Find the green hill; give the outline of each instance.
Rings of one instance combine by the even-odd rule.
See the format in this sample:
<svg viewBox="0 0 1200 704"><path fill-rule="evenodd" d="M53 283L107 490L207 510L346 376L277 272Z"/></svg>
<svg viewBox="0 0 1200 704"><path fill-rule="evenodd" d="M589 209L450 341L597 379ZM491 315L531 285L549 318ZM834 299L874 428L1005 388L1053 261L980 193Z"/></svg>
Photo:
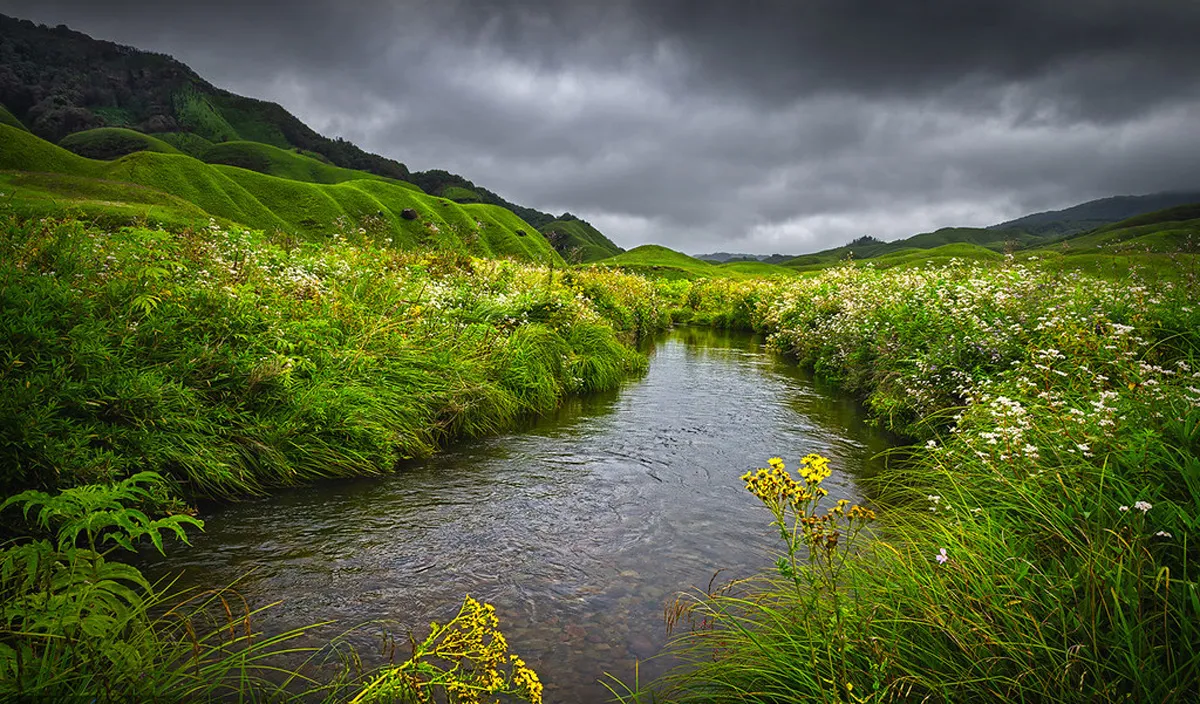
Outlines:
<svg viewBox="0 0 1200 704"><path fill-rule="evenodd" d="M656 278L675 278L692 279L709 276L731 275L735 272L723 272L717 266L663 246L650 244L639 246L607 258L590 262L590 264L617 267Z"/></svg>
<svg viewBox="0 0 1200 704"><path fill-rule="evenodd" d="M60 146L78 155L93 159L112 160L140 151L149 151L162 153L177 154L179 150L167 143L156 138L130 129L106 127L87 130L69 135L58 142Z"/></svg>
<svg viewBox="0 0 1200 704"><path fill-rule="evenodd" d="M930 264L943 264L952 259L978 261L1002 260L1004 255L990 248L967 242L956 242L928 248L908 248L881 255L870 259L868 263L875 267L883 269L897 267L922 266Z"/></svg>
<svg viewBox="0 0 1200 704"><path fill-rule="evenodd" d="M12 206L35 212L59 213L66 209L100 217L139 215L168 222L191 221L213 217L258 229L279 230L315 238L341 232L383 240L391 239L395 246L447 249L483 256L511 256L540 261L561 261L544 237L509 211L489 205L462 206L386 179L368 177L335 184L305 183L226 165L211 165L182 154L137 152L112 161L89 160L16 128L0 124L0 165Z"/></svg>
<svg viewBox="0 0 1200 704"><path fill-rule="evenodd" d="M1018 230L981 228L943 228L933 232L918 234L908 238L886 242L870 237L862 237L844 246L793 258L783 262L784 266L804 271L816 270L850 258L857 260L874 259L892 254L935 249L956 244L968 245L998 252L1008 249L1017 249L1045 242L1045 238ZM966 253L975 252L968 246L960 251Z"/></svg>
<svg viewBox="0 0 1200 704"><path fill-rule="evenodd" d="M1200 246L1200 202L1133 217L1123 221L1048 243L1046 247L1066 254L1083 253L1095 253L1098 249L1111 253L1119 253L1136 251L1166 253L1193 250Z"/></svg>
<svg viewBox="0 0 1200 704"><path fill-rule="evenodd" d="M1138 196L1118 196L1089 201L1066 209L1036 213L993 226L988 229L1018 229L1042 236L1062 236L1088 231L1137 216L1191 203L1200 202L1200 192L1190 191L1167 192Z"/></svg>
<svg viewBox="0 0 1200 704"><path fill-rule="evenodd" d="M171 57L95 39L64 27L51 28L0 14L0 63L6 70L0 83L0 101L35 134L55 143L72 133L99 127L124 127L147 133L190 133L212 142L247 140L320 153L337 166L365 171L392 178L405 179L408 175L407 167L397 161L365 152L348 141L321 136L275 103L244 97L216 88L186 66Z"/></svg>
<svg viewBox="0 0 1200 704"><path fill-rule="evenodd" d="M716 264L714 268L723 272L739 274L752 277L795 276L797 272L793 269L775 264L761 261L732 261Z"/></svg>
<svg viewBox="0 0 1200 704"><path fill-rule="evenodd" d="M459 186L449 185L444 187L436 194L442 197L450 199L460 203L475 203L482 202L481 196L473 190Z"/></svg>
<svg viewBox="0 0 1200 704"><path fill-rule="evenodd" d="M541 226L539 229L562 256L568 261L581 263L595 261L616 255L624 251L618 246L588 223L578 219L558 219Z"/></svg>
<svg viewBox="0 0 1200 704"><path fill-rule="evenodd" d="M366 172L342 168L303 154L262 143L247 141L233 141L212 145L198 157L207 163L233 166L287 179L311 183L332 184L363 178L385 178ZM415 185L407 182L391 179L393 184L412 189L419 189Z"/></svg>
<svg viewBox="0 0 1200 704"><path fill-rule="evenodd" d="M9 106L14 127L24 122L35 134L56 143L70 134L102 127L127 128L152 135L191 157L302 181L330 184L341 183L361 176L315 166L304 158L329 166L418 184L426 193L439 195L462 204L481 203L504 207L535 228L572 217L568 214L559 217L514 204L460 176L437 169L411 175L403 164L391 159L368 153L346 140L325 138L298 120L279 105L234 94L211 85L185 65L171 57L95 39L62 26L52 28L0 15L0 88L0 102ZM259 147L250 147L250 142L272 147L289 156ZM590 257L602 255L589 249Z"/></svg>
<svg viewBox="0 0 1200 704"><path fill-rule="evenodd" d="M161 132L154 135L159 139L171 145L181 152L196 158L201 158L206 151L213 146L212 142L196 134L188 132Z"/></svg>

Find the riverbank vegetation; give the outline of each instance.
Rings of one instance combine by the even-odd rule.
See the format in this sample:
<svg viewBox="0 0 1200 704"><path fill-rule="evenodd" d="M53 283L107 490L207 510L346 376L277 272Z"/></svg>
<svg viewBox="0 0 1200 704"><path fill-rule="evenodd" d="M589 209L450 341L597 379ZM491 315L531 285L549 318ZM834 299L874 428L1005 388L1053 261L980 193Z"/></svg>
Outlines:
<svg viewBox="0 0 1200 704"><path fill-rule="evenodd" d="M679 603L674 648L686 667L628 699L686 701L880 701L893 699L1182 700L1200 678L1200 615L1194 534L1200 512L1199 288L1188 260L1159 252L1131 255L1101 278L1069 268L1067 255L988 258L886 268L856 262L805 277L650 279L607 266L556 268L510 260L474 258L459 250L400 250L381 233L345 221L326 242L215 223L161 229L9 214L0 246L0 322L6 342L0 372L5 526L26 536L3 546L0 678L7 694L58 696L84 693L107 700L170 690L185 671L195 692L308 693L339 699L468 686L455 697L504 691L535 702L533 674L507 652L485 605L466 602L458 620L430 632L428 667L400 657L393 669L364 673L336 660L337 644L316 652L293 648L293 633L262 639L230 591L185 598L146 581L112 554L142 539L162 549L187 549L160 538L189 530L188 507L199 498L231 498L324 478L381 474L456 439L494 432L525 415L549 411L567 394L611 388L646 363L632 345L675 322L758 330L771 347L862 398L883 425L920 441L881 474L861 480L879 517L866 528L866 506L854 515L855 548L847 552L850 507L835 515L808 506L802 536L820 536L828 560L814 568L811 541L787 544L780 573ZM455 673L438 654L445 638L495 665ZM325 663L269 675L281 650Z"/></svg>
<svg viewBox="0 0 1200 704"><path fill-rule="evenodd" d="M806 544L812 561L773 577L741 583L684 601L676 613L692 622L671 648L686 664L653 688L625 694L628 701L769 702L984 701L1188 701L1200 680L1200 557L1194 537L1200 517L1200 286L1185 272L1157 272L1153 285L1136 276L1113 281L1010 260L999 264L966 263L882 271L869 266L843 267L809 279L741 287L736 297L773 348L861 396L882 424L920 440L880 474L860 481L880 513L869 538L846 553L844 531L836 572L816 557L829 545Z"/></svg>
<svg viewBox="0 0 1200 704"><path fill-rule="evenodd" d="M219 592L201 599L201 612L168 603L184 599L119 561L112 551L148 539L159 549L184 549L160 537L185 532L189 504L200 498L229 499L323 478L381 474L450 442L497 431L528 415L552 410L566 394L609 389L646 364L634 343L670 323L667 308L650 281L614 271L568 271L442 251L401 251L363 229L348 229L323 243L211 224L175 229L98 227L80 220L7 216L0 245L0 334L6 342L0 366L0 483L9 499L0 518L18 538L1 549L0 692L11 695L57 698L84 695L113 701L171 692L260 694L271 687L269 654L288 653L294 633L262 640L251 632L251 612L239 610L233 595ZM362 693L394 696L403 682L424 682L424 691L486 692L508 687L535 702L532 673L507 655L484 605L479 612L433 630L424 659L376 674ZM456 648L464 648L475 668L455 674ZM297 676L284 676L287 691L318 686ZM214 612L227 614L204 632L195 624Z"/></svg>

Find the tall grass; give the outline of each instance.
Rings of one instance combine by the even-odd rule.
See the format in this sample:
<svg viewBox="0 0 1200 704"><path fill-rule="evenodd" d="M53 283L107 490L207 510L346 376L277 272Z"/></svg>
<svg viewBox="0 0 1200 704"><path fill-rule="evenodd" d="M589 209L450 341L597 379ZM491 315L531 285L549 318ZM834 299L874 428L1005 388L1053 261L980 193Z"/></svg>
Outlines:
<svg viewBox="0 0 1200 704"><path fill-rule="evenodd" d="M113 481L146 469L161 473L186 498L246 495L317 478L385 473L401 459L428 455L447 441L494 432L523 415L553 409L565 394L613 388L626 374L644 368L645 360L629 346L669 322L650 284L629 275L584 272L565 277L545 269L503 260L480 260L452 253L398 251L359 235L323 246L214 226L171 232L144 228L98 229L80 221L6 219L0 248L0 337L6 340L0 361L0 485L8 491Z"/></svg>
<svg viewBox="0 0 1200 704"><path fill-rule="evenodd" d="M810 568L728 586L680 608L694 624L677 637L673 650L686 664L656 685L626 692L625 699L690 702L1071 701L1193 701L1200 685L1200 595L1196 530L1200 525L1200 383L1196 366L1200 320L1196 282L1114 282L1011 264L1000 267L958 264L907 271L844 268L790 285L775 284L756 309L755 322L778 349L862 394L881 422L923 440L862 485L882 512L868 540L843 553L844 567L835 577Z"/></svg>
<svg viewBox="0 0 1200 704"><path fill-rule="evenodd" d="M481 260L450 252L397 250L358 231L320 247L291 238L211 225L169 231L143 227L103 228L73 219L26 219L5 217L0 257L0 485L8 495L0 520L24 536L0 547L0 697L113 701L231 698L372 701L473 701L499 694L539 703L542 685L520 658L508 651L491 606L466 598L460 615L412 644L412 655L376 671L363 672L340 638L323 646L299 645L311 627L268 637L253 631L254 613L228 589L181 596L168 585L154 585L111 553L145 539L164 550L163 532L186 539L187 503L201 497L230 498L320 478L387 473L403 458L427 455L451 440L494 432L527 414L549 411L568 394L609 389L647 364L633 345L670 321L653 287L643 279L609 272L571 274L505 260Z"/></svg>

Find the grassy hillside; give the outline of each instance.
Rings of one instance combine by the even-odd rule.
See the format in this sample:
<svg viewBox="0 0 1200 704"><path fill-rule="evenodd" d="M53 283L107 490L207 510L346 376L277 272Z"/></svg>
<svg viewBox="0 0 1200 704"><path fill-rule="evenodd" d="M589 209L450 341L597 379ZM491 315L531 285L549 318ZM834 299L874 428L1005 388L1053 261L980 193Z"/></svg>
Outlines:
<svg viewBox="0 0 1200 704"><path fill-rule="evenodd" d="M513 256L541 262L561 261L545 238L510 212L488 205L463 206L381 178L364 178L336 184L304 183L226 165L210 165L182 154L138 152L110 162L86 159L23 131L0 124L0 168L14 171L4 177L13 190L11 198L14 207L34 212L57 213L66 208L88 216L115 217L139 216L165 222L215 218L254 228L319 238L341 233L406 247L429 247L487 256ZM46 172L57 177L33 176L20 172Z"/></svg>
<svg viewBox="0 0 1200 704"><path fill-rule="evenodd" d="M0 14L0 65L8 69L0 86L0 100L37 135L55 142L72 133L97 127L125 127L148 133L190 132L212 142L247 140L320 153L336 165L400 179L408 177L407 167L393 159L371 154L344 140L321 136L277 104L236 95L211 85L185 65L171 57L95 39L64 27L50 28Z"/></svg>
<svg viewBox="0 0 1200 704"><path fill-rule="evenodd" d="M124 128L107 127L88 130L71 134L61 140L58 145L81 156L93 159L112 160L140 151L148 151L172 154L182 153L169 144L154 137L132 130Z"/></svg>
<svg viewBox="0 0 1200 704"><path fill-rule="evenodd" d="M590 224L578 219L558 219L541 226L540 230L563 257L569 262L589 262L613 256L624 251Z"/></svg>
<svg viewBox="0 0 1200 704"><path fill-rule="evenodd" d="M884 269L895 267L925 266L945 264L952 259L976 261L977 262L1003 260L1003 255L989 248L970 243L959 242L926 249L908 248L888 253L868 260L869 264L877 268Z"/></svg>
<svg viewBox="0 0 1200 704"><path fill-rule="evenodd" d="M797 273L795 269L760 261L732 261L713 265L713 268L724 273L731 273L754 277L793 276Z"/></svg>
<svg viewBox="0 0 1200 704"><path fill-rule="evenodd" d="M259 142L245 141L231 141L209 146L198 158L208 163L233 166L287 179L311 183L336 184L351 180L367 178L385 178L367 172L339 167L304 154ZM387 179L394 184L416 190L418 186L401 180Z"/></svg>
<svg viewBox="0 0 1200 704"><path fill-rule="evenodd" d="M1088 231L1137 216L1185 204L1200 202L1200 192L1168 192L1137 196L1121 196L1099 199L1061 210L1037 213L996 225L989 229L1018 229L1044 236L1062 236Z"/></svg>
<svg viewBox="0 0 1200 704"><path fill-rule="evenodd" d="M188 132L162 132L154 134L158 139L171 145L183 153L196 158L201 158L204 153L213 146L212 142L196 134Z"/></svg>
<svg viewBox="0 0 1200 704"><path fill-rule="evenodd" d="M933 232L918 234L905 239L886 242L867 236L844 246L793 258L782 263L786 266L802 270L816 270L850 258L857 260L872 259L896 253L908 253L912 250L929 250L955 244L963 244L999 252L1009 248L1021 248L1045 242L1044 238L1015 229L966 228L943 228ZM961 251L968 253L975 251L969 247Z"/></svg>
<svg viewBox="0 0 1200 704"><path fill-rule="evenodd" d="M459 186L448 185L442 188L438 195L442 197L450 199L460 203L475 203L482 202L481 196L473 190Z"/></svg>

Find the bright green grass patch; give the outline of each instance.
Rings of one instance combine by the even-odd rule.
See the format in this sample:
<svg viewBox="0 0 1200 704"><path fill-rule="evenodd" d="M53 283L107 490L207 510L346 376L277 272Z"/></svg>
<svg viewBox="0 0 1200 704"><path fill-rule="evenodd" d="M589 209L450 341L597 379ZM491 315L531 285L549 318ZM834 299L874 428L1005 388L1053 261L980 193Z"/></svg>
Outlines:
<svg viewBox="0 0 1200 704"><path fill-rule="evenodd" d="M511 256L543 262L562 262L543 236L508 210L488 205L461 205L425 194L411 184L377 177L356 179L337 184L317 184L285 179L231 166L213 166L181 154L138 152L109 163L83 158L14 128L0 125L0 140L5 148L0 154L0 169L47 172L134 184L131 188L150 187L192 204L211 217L266 230L278 230L321 239L337 234L360 233L400 247L428 247L489 256ZM67 181L42 184L41 196L72 201L81 200ZM129 211L115 204L122 200L114 191L107 200L111 213ZM405 210L416 217L406 219ZM130 200L139 204L139 195Z"/></svg>
<svg viewBox="0 0 1200 704"><path fill-rule="evenodd" d="M153 188L102 179L42 172L0 171L0 207L9 212L19 212L28 217L59 217L70 216L114 227L134 222L179 227L190 226L200 222L206 222L210 215L192 203Z"/></svg>
<svg viewBox="0 0 1200 704"><path fill-rule="evenodd" d="M356 179L369 179L384 180L394 184L416 189L415 185L356 170L342 168L297 152L257 142L235 141L212 145L198 157L207 163L233 166L287 179L311 183L334 184Z"/></svg>
<svg viewBox="0 0 1200 704"><path fill-rule="evenodd" d="M154 134L158 139L171 145L181 152L193 157L199 159L206 150L213 146L212 142L197 134L189 132L167 132Z"/></svg>
<svg viewBox="0 0 1200 704"><path fill-rule="evenodd" d="M716 268L725 271L744 275L750 277L772 277L783 276L788 277L795 276L797 272L793 269L778 265L761 262L740 261L715 264Z"/></svg>
<svg viewBox="0 0 1200 704"><path fill-rule="evenodd" d="M588 223L577 219L570 220L555 220L539 228L566 260L572 263L584 263L601 260L620 253L622 249Z"/></svg>
<svg viewBox="0 0 1200 704"><path fill-rule="evenodd" d="M481 201L480 195L474 191L464 187L451 185L443 188L439 194L442 197L461 203L477 203Z"/></svg>
<svg viewBox="0 0 1200 704"><path fill-rule="evenodd" d="M81 156L101 160L112 160L140 151L146 151L173 154L181 153L175 147L152 136L132 130L118 127L104 127L73 133L60 141L59 146Z"/></svg>

